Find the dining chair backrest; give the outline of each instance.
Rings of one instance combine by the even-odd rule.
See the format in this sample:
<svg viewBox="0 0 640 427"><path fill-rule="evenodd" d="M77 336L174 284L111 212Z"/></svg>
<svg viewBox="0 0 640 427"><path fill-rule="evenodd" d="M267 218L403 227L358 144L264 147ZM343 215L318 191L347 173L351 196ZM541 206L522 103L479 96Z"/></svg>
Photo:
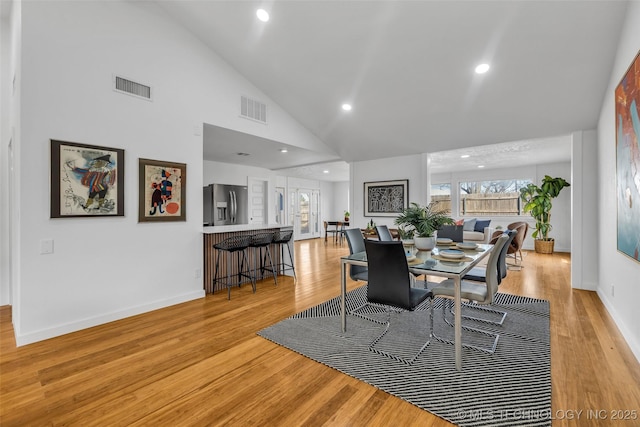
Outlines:
<svg viewBox="0 0 640 427"><path fill-rule="evenodd" d="M498 278L498 268L488 268L492 266L497 266L501 252L506 243L509 238L508 234L502 234L496 242L487 262L486 277L487 295L485 301L478 301L479 303L488 304L492 303L494 297L498 290L499 283Z"/></svg>
<svg viewBox="0 0 640 427"><path fill-rule="evenodd" d="M463 225L443 225L437 232L437 238L449 238L453 240L451 241L458 242L463 242Z"/></svg>
<svg viewBox="0 0 640 427"><path fill-rule="evenodd" d="M390 231L386 225L377 225L376 228L376 232L378 236L378 240L381 241L393 241L393 238Z"/></svg>
<svg viewBox="0 0 640 427"><path fill-rule="evenodd" d="M390 305L406 309L412 310L411 285L408 264L402 242L398 241L382 241L366 240L365 244L368 264L369 276L367 291L367 298L369 302Z"/></svg>
<svg viewBox="0 0 640 427"><path fill-rule="evenodd" d="M345 234L351 255L352 254L365 251L365 242L362 231L358 228L345 229ZM354 280L366 280L367 267L354 265L350 265L350 277Z"/></svg>
<svg viewBox="0 0 640 427"><path fill-rule="evenodd" d="M500 252L500 256L498 262L498 284L500 284L502 280L506 277L507 273L506 256L511 243L519 232L516 230L507 230L503 233L509 237Z"/></svg>

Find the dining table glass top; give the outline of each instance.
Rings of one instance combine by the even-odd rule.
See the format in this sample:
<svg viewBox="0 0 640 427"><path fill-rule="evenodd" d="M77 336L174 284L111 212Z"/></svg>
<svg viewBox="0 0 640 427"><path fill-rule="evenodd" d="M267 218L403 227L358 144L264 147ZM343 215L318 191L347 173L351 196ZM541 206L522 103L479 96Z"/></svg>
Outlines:
<svg viewBox="0 0 640 427"><path fill-rule="evenodd" d="M444 246L437 246L431 251L419 251L415 252L416 259L408 258L408 262L410 270L421 270L453 274L458 274L462 273L466 270L480 258L486 255L486 252L492 249L494 245L484 244L479 244L476 249L468 250L462 250L464 256L461 260L451 259L444 259L440 253L441 251L453 249L450 245ZM347 256L343 256L342 259L351 261L367 263L366 251L362 251Z"/></svg>

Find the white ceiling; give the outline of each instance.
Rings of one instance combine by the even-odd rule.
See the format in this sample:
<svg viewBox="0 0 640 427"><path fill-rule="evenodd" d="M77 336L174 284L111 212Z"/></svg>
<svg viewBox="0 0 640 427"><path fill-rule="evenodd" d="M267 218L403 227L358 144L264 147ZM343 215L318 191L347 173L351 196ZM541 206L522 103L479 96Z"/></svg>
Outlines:
<svg viewBox="0 0 640 427"><path fill-rule="evenodd" d="M432 153L430 157L430 172L435 173L477 170L480 166L484 169L506 168L522 166L571 161L571 141L568 136L547 138L540 140L525 140L508 143L493 144ZM468 157L462 158L463 155Z"/></svg>
<svg viewBox="0 0 640 427"><path fill-rule="evenodd" d="M344 161L349 162L428 152L432 153L513 141L525 141L532 150L520 157L529 158L546 150L535 146L542 138L566 135L575 130L594 129L604 97L609 77L628 2L612 0L594 1L456 1L217 1L161 0L158 4L319 138ZM255 9L265 7L272 17L267 24L256 20ZM484 75L474 74L473 69L480 62L490 62L492 68ZM343 101L354 104L351 113L339 110ZM303 163L290 162L291 167L314 162L303 156ZM442 158L459 161L454 154ZM517 148L511 155L526 152Z"/></svg>

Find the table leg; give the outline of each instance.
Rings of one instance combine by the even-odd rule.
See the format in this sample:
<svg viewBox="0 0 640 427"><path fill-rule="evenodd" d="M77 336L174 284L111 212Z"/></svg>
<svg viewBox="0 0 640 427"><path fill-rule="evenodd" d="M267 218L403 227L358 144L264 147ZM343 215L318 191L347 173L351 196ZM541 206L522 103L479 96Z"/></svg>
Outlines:
<svg viewBox="0 0 640 427"><path fill-rule="evenodd" d="M455 359L456 369L461 372L462 366L462 352L461 313L461 279L459 276L454 278L455 286L454 296L455 312L454 326L455 336L454 346L455 348Z"/></svg>
<svg viewBox="0 0 640 427"><path fill-rule="evenodd" d="M341 324L342 332L346 332L346 277L347 263L343 260L341 260L342 267L341 276Z"/></svg>

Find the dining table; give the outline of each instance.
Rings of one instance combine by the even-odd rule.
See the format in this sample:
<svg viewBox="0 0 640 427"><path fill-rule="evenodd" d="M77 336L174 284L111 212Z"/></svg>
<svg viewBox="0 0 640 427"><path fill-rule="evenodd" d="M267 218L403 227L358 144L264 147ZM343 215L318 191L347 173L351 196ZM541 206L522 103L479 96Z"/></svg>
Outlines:
<svg viewBox="0 0 640 427"><path fill-rule="evenodd" d="M468 272L485 258L493 250L493 245L487 244L478 244L476 248L463 250L464 255L461 259L444 258L449 253L442 251L455 249L455 243L443 245L437 245L432 251L419 251L408 257L409 271L415 274L432 276L453 279L455 284L454 295L454 331L455 365L458 371L462 371L462 329L461 306L461 285L462 279ZM342 332L346 332L347 326L346 297L347 265L367 266L366 252L362 251L341 257L341 324Z"/></svg>

